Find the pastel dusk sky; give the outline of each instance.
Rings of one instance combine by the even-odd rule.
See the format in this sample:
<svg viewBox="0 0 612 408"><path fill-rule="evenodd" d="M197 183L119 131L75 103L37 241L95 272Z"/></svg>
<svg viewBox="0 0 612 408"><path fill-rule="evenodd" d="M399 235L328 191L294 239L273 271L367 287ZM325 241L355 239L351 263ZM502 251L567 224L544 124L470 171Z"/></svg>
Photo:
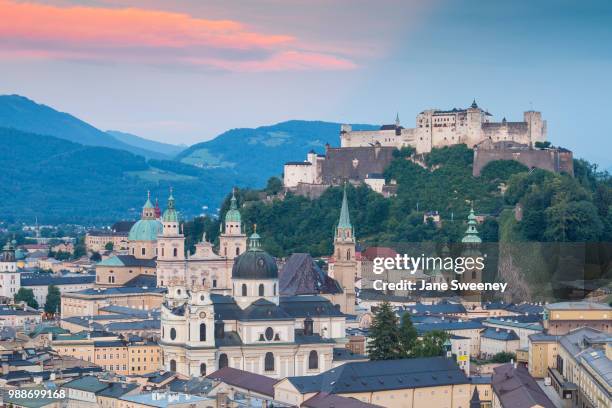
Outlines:
<svg viewBox="0 0 612 408"><path fill-rule="evenodd" d="M403 125L413 127L416 114L423 109L465 107L475 99L497 119L521 120L523 110L541 110L548 123L549 140L607 168L612 165L612 1L606 0L375 0L0 0L0 94L19 94L76 116L99 128L120 130L162 142L191 144L207 140L230 128L253 127L293 119L379 124L391 122L398 111Z"/></svg>

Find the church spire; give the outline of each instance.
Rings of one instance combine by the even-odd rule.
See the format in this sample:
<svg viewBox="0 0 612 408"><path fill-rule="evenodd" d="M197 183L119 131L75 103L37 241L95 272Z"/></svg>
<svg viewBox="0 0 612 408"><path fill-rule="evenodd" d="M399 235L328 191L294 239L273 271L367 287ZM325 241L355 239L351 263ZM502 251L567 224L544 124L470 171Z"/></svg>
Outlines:
<svg viewBox="0 0 612 408"><path fill-rule="evenodd" d="M476 217L474 213L473 205L472 204L468 218L468 227L462 240L463 243L467 243L478 244L482 242L479 236L478 237L478 232L476 227L477 223Z"/></svg>
<svg viewBox="0 0 612 408"><path fill-rule="evenodd" d="M399 111L398 113L397 111L396 116L395 123L396 127L399 127L400 125Z"/></svg>
<svg viewBox="0 0 612 408"><path fill-rule="evenodd" d="M472 104L471 103L471 108L478 108L478 106L474 97Z"/></svg>
<svg viewBox="0 0 612 408"><path fill-rule="evenodd" d="M350 217L349 213L347 196L346 189L346 182L344 186L343 197L338 225L337 228L348 228L352 229L352 226L350 222Z"/></svg>
<svg viewBox="0 0 612 408"><path fill-rule="evenodd" d="M171 186L170 190L167 205L167 207L163 214L162 220L165 222L178 222L178 212L176 211L175 204L175 200L173 196L173 190Z"/></svg>

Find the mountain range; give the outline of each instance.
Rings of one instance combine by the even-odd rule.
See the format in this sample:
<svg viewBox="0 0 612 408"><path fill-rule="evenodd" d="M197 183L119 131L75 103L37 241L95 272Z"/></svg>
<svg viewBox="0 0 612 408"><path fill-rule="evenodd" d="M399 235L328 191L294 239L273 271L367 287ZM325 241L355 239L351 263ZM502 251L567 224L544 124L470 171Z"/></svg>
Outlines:
<svg viewBox="0 0 612 408"><path fill-rule="evenodd" d="M262 187L270 176L281 176L284 162L304 159L307 152L312 149L322 152L325 144L338 145L340 123L295 120L257 128L232 129L211 140L188 147L162 143L120 131L103 131L67 113L63 113L19 95L0 95L0 139L4 147L0 152L0 184L0 221L15 221L32 222L35 218L44 223L107 224L119 219L132 219L137 218L148 189L163 202L171 185L174 189L178 207L186 218L203 213L215 213L221 202L233 186L246 187ZM357 129L373 129L374 125L353 125Z"/></svg>

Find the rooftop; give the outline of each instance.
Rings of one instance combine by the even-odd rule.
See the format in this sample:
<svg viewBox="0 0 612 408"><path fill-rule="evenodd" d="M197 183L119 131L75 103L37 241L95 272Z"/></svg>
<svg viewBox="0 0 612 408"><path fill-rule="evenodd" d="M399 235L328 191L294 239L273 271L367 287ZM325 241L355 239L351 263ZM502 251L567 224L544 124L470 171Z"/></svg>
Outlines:
<svg viewBox="0 0 612 408"><path fill-rule="evenodd" d="M225 367L208 375L207 378L224 382L224 383L269 396L274 397L274 386L278 381L278 380L268 377L229 367Z"/></svg>
<svg viewBox="0 0 612 408"><path fill-rule="evenodd" d="M184 404L188 404L207 400L207 398L182 393L162 392L155 392L151 393L148 393L126 396L121 397L121 400L127 401L149 406L161 408Z"/></svg>

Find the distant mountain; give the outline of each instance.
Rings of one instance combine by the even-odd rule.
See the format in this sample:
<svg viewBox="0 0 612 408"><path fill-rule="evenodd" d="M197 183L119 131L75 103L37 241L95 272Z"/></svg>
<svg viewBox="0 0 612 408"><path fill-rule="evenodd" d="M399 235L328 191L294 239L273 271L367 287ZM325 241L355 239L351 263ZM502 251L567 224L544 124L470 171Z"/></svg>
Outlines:
<svg viewBox="0 0 612 408"><path fill-rule="evenodd" d="M288 161L304 161L307 151L314 150L320 153L324 153L325 144L328 143L333 146L339 146L340 124L331 122L292 120L269 126L233 129L223 133L212 140L196 144L181 152L176 158L182 162L206 169L225 169L240 175L252 174L257 184L262 185L271 175L281 175L284 163ZM376 129L380 126L370 125L353 125L354 130L365 130Z"/></svg>
<svg viewBox="0 0 612 408"><path fill-rule="evenodd" d="M176 145L159 142L143 138L132 134L119 131L109 130L106 133L123 143L142 149L162 154L170 158L175 156L188 147L185 145Z"/></svg>
<svg viewBox="0 0 612 408"><path fill-rule="evenodd" d="M124 142L67 113L60 112L48 106L37 103L25 97L17 95L0 95L0 127L11 128L31 133L48 135L90 146L101 146L125 150L145 157L162 159L168 157L164 154Z"/></svg>
<svg viewBox="0 0 612 408"><path fill-rule="evenodd" d="M55 137L22 132L14 129L0 128L0 143L4 146L0 153L0 221L24 221L31 222L37 217L40 222L53 223L107 224L120 219L136 219L146 198L146 193L149 189L153 197L158 197L163 208L171 185L174 189L178 207L186 219L206 211L206 206L214 212L232 186L242 183L229 173L218 170L205 170L177 162L160 160L149 160L126 151L96 146L86 146Z"/></svg>

